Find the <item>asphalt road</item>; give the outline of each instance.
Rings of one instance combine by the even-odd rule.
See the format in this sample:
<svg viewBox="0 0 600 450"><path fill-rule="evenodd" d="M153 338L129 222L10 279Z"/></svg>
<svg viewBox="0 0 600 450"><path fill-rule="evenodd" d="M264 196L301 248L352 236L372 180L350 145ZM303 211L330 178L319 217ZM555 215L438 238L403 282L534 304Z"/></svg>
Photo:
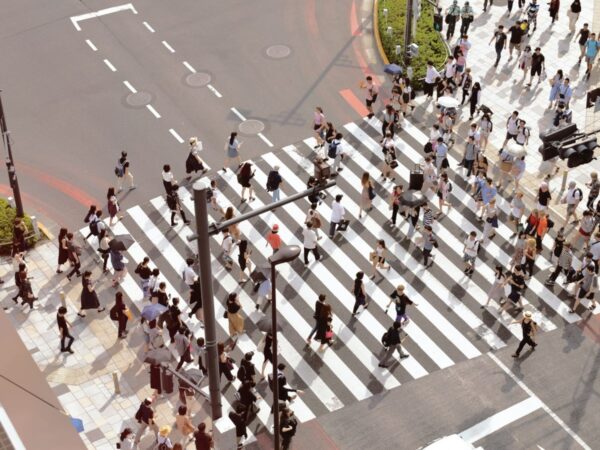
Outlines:
<svg viewBox="0 0 600 450"><path fill-rule="evenodd" d="M321 104L330 120L340 124L359 117L338 92L352 87L358 96L358 81L367 69L356 25L369 8L353 1L331 2L280 0L201 2L189 0L136 2L131 8L77 22L79 32L69 18L123 4L117 1L94 1L10 2L3 0L0 21L0 52L3 57L0 84L25 207L71 228L78 224L89 203L105 204L105 190L115 182L113 171L120 150L128 150L138 189L127 195L125 206L144 202L161 192L160 173L163 163L171 163L177 176L182 179L188 144L178 142L171 129L184 140L197 135L204 143L204 157L213 170L222 167L224 142L229 133L241 124L240 116L262 122L264 141L255 134L243 135L243 157L251 158L305 137L310 129L314 107ZM0 193L10 195L6 175L1 175Z"/></svg>

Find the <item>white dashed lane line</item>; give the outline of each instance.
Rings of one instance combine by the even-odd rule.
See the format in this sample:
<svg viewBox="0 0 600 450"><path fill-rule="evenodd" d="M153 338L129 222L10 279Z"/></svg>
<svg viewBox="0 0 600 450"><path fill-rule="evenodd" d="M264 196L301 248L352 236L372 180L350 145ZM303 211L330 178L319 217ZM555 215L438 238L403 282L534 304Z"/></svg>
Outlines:
<svg viewBox="0 0 600 450"><path fill-rule="evenodd" d="M155 33L155 30L147 23L149 22L144 21L143 24L151 33Z"/></svg>
<svg viewBox="0 0 600 450"><path fill-rule="evenodd" d="M180 143L184 143L184 141L178 133L172 128L170 129L169 130L170 134Z"/></svg>
<svg viewBox="0 0 600 450"><path fill-rule="evenodd" d="M125 80L123 83L133 94L137 93L137 90L132 86L130 82Z"/></svg>
<svg viewBox="0 0 600 450"><path fill-rule="evenodd" d="M222 98L222 94L215 88L210 84L207 85L207 86L209 90L215 94L218 98Z"/></svg>
<svg viewBox="0 0 600 450"><path fill-rule="evenodd" d="M117 70L114 66L108 59L104 59L104 63L108 66L111 71L116 72Z"/></svg>
<svg viewBox="0 0 600 450"><path fill-rule="evenodd" d="M273 147L274 146L273 143L266 138L263 134L259 132L258 135L258 137L264 141L269 147Z"/></svg>
<svg viewBox="0 0 600 450"><path fill-rule="evenodd" d="M197 73L197 72L187 61L183 61L183 65L191 72L193 73Z"/></svg>
<svg viewBox="0 0 600 450"><path fill-rule="evenodd" d="M169 45L167 41L163 40L162 43L171 53L175 53L175 50Z"/></svg>
<svg viewBox="0 0 600 450"><path fill-rule="evenodd" d="M86 42L90 48L94 51L97 51L98 50L96 46L93 44L91 40L87 39L86 38Z"/></svg>
<svg viewBox="0 0 600 450"><path fill-rule="evenodd" d="M149 104L145 107L158 119L162 118L161 117L160 115L152 105Z"/></svg>
<svg viewBox="0 0 600 450"><path fill-rule="evenodd" d="M239 118L240 118L240 120L244 121L247 119L234 107L230 107L231 111Z"/></svg>

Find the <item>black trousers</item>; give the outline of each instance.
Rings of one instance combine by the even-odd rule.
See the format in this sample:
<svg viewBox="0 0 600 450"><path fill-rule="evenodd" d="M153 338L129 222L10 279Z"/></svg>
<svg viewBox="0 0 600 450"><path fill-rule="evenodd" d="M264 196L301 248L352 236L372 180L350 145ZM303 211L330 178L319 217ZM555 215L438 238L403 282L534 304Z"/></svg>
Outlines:
<svg viewBox="0 0 600 450"><path fill-rule="evenodd" d="M514 0L508 0L507 3L507 7L510 14L512 11L513 4Z"/></svg>
<svg viewBox="0 0 600 450"><path fill-rule="evenodd" d="M476 100L471 99L470 104L470 117L473 117L476 111L477 105Z"/></svg>
<svg viewBox="0 0 600 450"><path fill-rule="evenodd" d="M186 362L192 362L193 360L189 347L180 358L179 362L176 368L176 371L180 371L179 370L183 365Z"/></svg>
<svg viewBox="0 0 600 450"><path fill-rule="evenodd" d="M192 315L194 315L198 310L202 308L202 303L200 302L195 302L193 307L189 314Z"/></svg>
<svg viewBox="0 0 600 450"><path fill-rule="evenodd" d="M423 249L423 263L426 267L428 265L429 259L431 255L431 250L429 249Z"/></svg>
<svg viewBox="0 0 600 450"><path fill-rule="evenodd" d="M393 137L395 130L395 126L394 122L391 122L383 121L382 126L382 136L385 136L386 130L389 130L392 136Z"/></svg>
<svg viewBox="0 0 600 450"><path fill-rule="evenodd" d="M362 296L355 296L355 303L353 309L352 314L356 314L360 305L364 305L366 301L366 298Z"/></svg>
<svg viewBox="0 0 600 450"><path fill-rule="evenodd" d="M432 97L435 84L436 83L429 83L425 82L424 85L424 92L428 97Z"/></svg>
<svg viewBox="0 0 600 450"><path fill-rule="evenodd" d="M462 96L461 105L464 104L465 101L469 94L469 89L464 89L463 87L462 92Z"/></svg>
<svg viewBox="0 0 600 450"><path fill-rule="evenodd" d="M288 450L290 447L292 439L293 436L286 435L282 435L281 438L282 438L281 443L282 450Z"/></svg>
<svg viewBox="0 0 600 450"><path fill-rule="evenodd" d="M174 225L175 223L174 221L178 211L171 211L171 225ZM185 213L183 209L181 209L180 208L179 213L184 222L187 222L187 217L186 219Z"/></svg>
<svg viewBox="0 0 600 450"><path fill-rule="evenodd" d="M460 31L461 35L467 34L468 32L468 30L472 21L471 19L463 19L462 18Z"/></svg>
<svg viewBox="0 0 600 450"><path fill-rule="evenodd" d="M310 252L313 252L314 256L316 260L319 260L321 256L320 255L318 249L318 247L313 248L315 249L310 249L304 248L304 260L307 265L308 263L308 256Z"/></svg>
<svg viewBox="0 0 600 450"><path fill-rule="evenodd" d="M566 269L562 267L557 265L555 269L551 274L549 277L549 281L550 279L554 283L561 272L562 271L564 271L565 275L568 273L568 268L566 268Z"/></svg>
<svg viewBox="0 0 600 450"><path fill-rule="evenodd" d="M61 351L69 350L74 340L74 337L67 331L69 330L64 330L61 339L60 343L61 345ZM65 345L65 343L68 339L68 345Z"/></svg>
<svg viewBox="0 0 600 450"><path fill-rule="evenodd" d="M588 209L593 209L593 205L597 197L598 196L591 197L593 196L588 196L587 204L586 205Z"/></svg>
<svg viewBox="0 0 600 450"><path fill-rule="evenodd" d="M455 32L455 28L456 22L455 20L450 20L450 23L446 24L448 25L446 35L446 39L449 40L453 36Z"/></svg>
<svg viewBox="0 0 600 450"><path fill-rule="evenodd" d="M339 225L339 223L331 222L330 224L329 231L329 235L332 239L336 231Z"/></svg>
<svg viewBox="0 0 600 450"><path fill-rule="evenodd" d="M532 340L530 336L524 336L522 340L521 340L517 349L515 353L517 355L519 355L526 344L528 344L533 348L535 348L537 344Z"/></svg>
<svg viewBox="0 0 600 450"><path fill-rule="evenodd" d="M530 277L533 276L533 271L535 260L526 257L524 267L525 265L525 272L529 272Z"/></svg>
<svg viewBox="0 0 600 450"><path fill-rule="evenodd" d="M76 273L78 275L80 275L80 270L81 264L82 263L78 262L74 264L72 269L67 276L68 277L70 278L71 277Z"/></svg>
<svg viewBox="0 0 600 450"><path fill-rule="evenodd" d="M106 271L107 269L107 263L109 259L109 252L107 251L106 253L102 253L101 255L103 260L103 271Z"/></svg>
<svg viewBox="0 0 600 450"><path fill-rule="evenodd" d="M121 336L125 333L128 320L128 317L124 314L123 314L119 316L118 325L118 334L119 338Z"/></svg>
<svg viewBox="0 0 600 450"><path fill-rule="evenodd" d="M396 225L397 216L399 209L400 204L393 204L392 207L392 215L391 220L394 225Z"/></svg>

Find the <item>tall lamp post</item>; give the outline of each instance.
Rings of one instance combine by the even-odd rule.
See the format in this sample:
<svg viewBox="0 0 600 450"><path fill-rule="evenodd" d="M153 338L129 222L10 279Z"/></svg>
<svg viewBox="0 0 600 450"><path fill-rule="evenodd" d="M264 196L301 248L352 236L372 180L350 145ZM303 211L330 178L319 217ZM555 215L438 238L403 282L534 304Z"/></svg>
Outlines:
<svg viewBox="0 0 600 450"><path fill-rule="evenodd" d="M10 133L7 128L5 115L3 109L1 94L2 90L0 90L0 129L4 146L6 147L8 156L6 160L6 164L8 172L9 182L12 189L15 201L16 211L16 217L24 217L24 211L17 177L12 154Z"/></svg>
<svg viewBox="0 0 600 450"><path fill-rule="evenodd" d="M273 398L274 430L274 450L280 450L280 440L279 429L280 425L279 410L279 392L277 370L278 363L277 340L277 319L276 296L276 266L281 264L290 262L297 258L301 251L300 247L295 245L290 245L282 247L268 259L271 266L272 302L271 306L272 320L272 332L273 378L272 382Z"/></svg>

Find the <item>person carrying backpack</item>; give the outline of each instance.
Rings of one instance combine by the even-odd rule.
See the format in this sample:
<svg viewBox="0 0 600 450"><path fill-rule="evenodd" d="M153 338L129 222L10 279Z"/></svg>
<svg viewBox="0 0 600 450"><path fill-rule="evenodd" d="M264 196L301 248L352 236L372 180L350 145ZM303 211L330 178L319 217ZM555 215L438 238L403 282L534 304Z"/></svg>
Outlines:
<svg viewBox="0 0 600 450"><path fill-rule="evenodd" d="M272 199L273 203L280 201L280 187L283 181L281 176L279 173L279 166L275 165L273 170L269 172L267 180L266 187L267 191L272 193Z"/></svg>
<svg viewBox="0 0 600 450"><path fill-rule="evenodd" d="M328 157L334 159L333 165L332 167L334 171L339 172L344 168L339 167L344 155L341 145L341 140L343 136L341 133L337 133L333 140L331 142L328 147Z"/></svg>
<svg viewBox="0 0 600 450"><path fill-rule="evenodd" d="M117 182L118 192L122 192L123 183L123 179L127 178L129 185L129 190L135 189L136 187L133 180L133 175L130 170L130 164L127 158L128 153L122 150L121 156L118 160L114 170L114 172L117 178Z"/></svg>
<svg viewBox="0 0 600 450"><path fill-rule="evenodd" d="M135 419L140 424L135 437L134 444L137 448L143 435L148 427L150 427L154 433L158 433L159 429L154 420L154 411L151 405L155 400L157 396L153 396L145 399L140 405L135 415Z"/></svg>
<svg viewBox="0 0 600 450"><path fill-rule="evenodd" d="M401 344L408 335L401 329L401 323L398 321L394 321L393 325L388 330L382 337L382 343L388 349L379 363L379 367L386 368L388 367L386 363L396 350L398 350L400 354L400 358L403 359L409 357L409 355L401 351Z"/></svg>

